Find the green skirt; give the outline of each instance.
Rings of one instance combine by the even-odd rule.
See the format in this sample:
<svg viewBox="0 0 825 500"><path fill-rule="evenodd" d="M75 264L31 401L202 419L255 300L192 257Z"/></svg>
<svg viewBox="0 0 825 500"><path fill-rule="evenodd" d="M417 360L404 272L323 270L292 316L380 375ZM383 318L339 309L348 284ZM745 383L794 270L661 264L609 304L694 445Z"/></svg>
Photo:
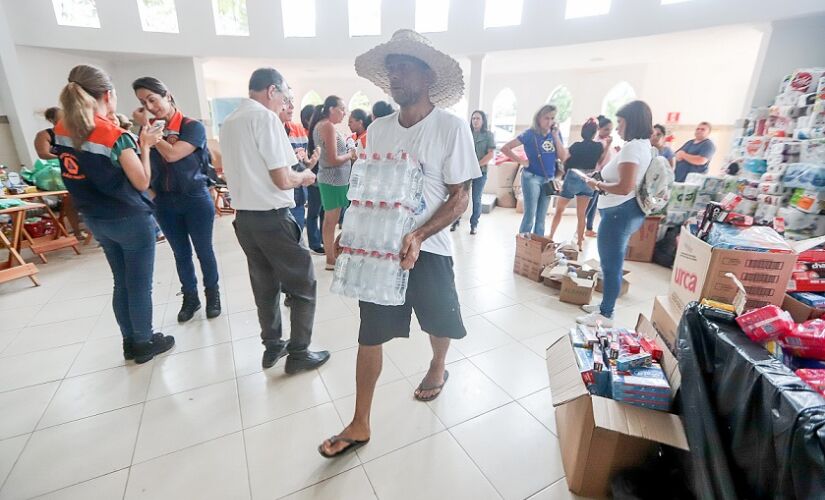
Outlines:
<svg viewBox="0 0 825 500"><path fill-rule="evenodd" d="M349 185L340 186L336 186L320 183L318 184L322 206L325 211L329 211L345 207L350 203L347 197Z"/></svg>

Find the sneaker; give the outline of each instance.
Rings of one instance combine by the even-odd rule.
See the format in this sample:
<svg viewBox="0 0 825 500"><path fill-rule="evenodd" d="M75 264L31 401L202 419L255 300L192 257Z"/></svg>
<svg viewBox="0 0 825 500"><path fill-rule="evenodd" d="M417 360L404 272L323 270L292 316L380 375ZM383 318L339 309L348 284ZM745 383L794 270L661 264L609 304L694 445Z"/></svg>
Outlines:
<svg viewBox="0 0 825 500"><path fill-rule="evenodd" d="M594 313L600 312L600 304L590 304L586 305L581 305L581 310L589 314Z"/></svg>
<svg viewBox="0 0 825 500"><path fill-rule="evenodd" d="M470 230L470 234L472 235L476 235L477 233L477 228L474 226L472 226Z"/></svg>
<svg viewBox="0 0 825 500"><path fill-rule="evenodd" d="M173 336L167 336L160 333L154 333L151 341L147 342L134 343L132 351L134 355L134 361L138 364L142 364L152 360L155 356L163 353L173 348L175 344L175 340Z"/></svg>
<svg viewBox="0 0 825 500"><path fill-rule="evenodd" d="M122 342L123 351L124 359L127 360L133 360L135 356L134 353L134 345L131 339L124 338Z"/></svg>
<svg viewBox="0 0 825 500"><path fill-rule="evenodd" d="M267 346L263 355L262 360L262 365L263 369L268 369L275 365L277 361L288 354L286 348L286 344L275 346Z"/></svg>
<svg viewBox="0 0 825 500"><path fill-rule="evenodd" d="M202 307L197 292L191 293L182 292L183 302L180 310L177 316L177 320L180 324L186 322L192 319L196 311L197 311Z"/></svg>
<svg viewBox="0 0 825 500"><path fill-rule="evenodd" d="M218 286L214 288L209 288L205 289L206 303L206 315L208 319L211 319L219 316L222 310Z"/></svg>
<svg viewBox="0 0 825 500"><path fill-rule="evenodd" d="M609 328L613 326L613 320L604 316L599 312L594 312L587 315L578 317L576 318L576 322L583 325L593 327L600 326Z"/></svg>
<svg viewBox="0 0 825 500"><path fill-rule="evenodd" d="M303 371L311 370L320 367L329 360L331 354L327 351L319 351L317 352L305 351L300 353L295 353L289 354L286 363L285 372L288 374L294 374Z"/></svg>
<svg viewBox="0 0 825 500"><path fill-rule="evenodd" d="M319 247L311 249L311 252L316 255L325 255L325 248L322 246Z"/></svg>

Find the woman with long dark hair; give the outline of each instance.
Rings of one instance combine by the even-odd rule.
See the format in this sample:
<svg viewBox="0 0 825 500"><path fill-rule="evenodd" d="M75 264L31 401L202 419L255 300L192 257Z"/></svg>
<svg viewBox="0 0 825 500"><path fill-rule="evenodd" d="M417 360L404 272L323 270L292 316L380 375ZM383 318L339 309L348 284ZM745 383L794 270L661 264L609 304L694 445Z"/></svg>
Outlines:
<svg viewBox="0 0 825 500"><path fill-rule="evenodd" d="M602 269L604 288L601 305L585 305L581 308L589 314L576 318L578 323L590 326L601 325L607 327L612 326L615 304L620 292L624 259L630 238L643 224L645 216L636 199L636 192L655 154L650 142L653 131L652 114L648 105L642 101L634 101L625 105L617 112L618 134L626 142L621 151L608 162L601 171L603 180L588 178L588 186L603 193L598 202L601 219L597 238L598 250Z"/></svg>
<svg viewBox="0 0 825 500"><path fill-rule="evenodd" d="M477 234L477 229L481 213L481 199L484 187L487 180L487 175L488 165L494 156L496 146L494 137L488 126L488 121L486 113L481 110L477 110L472 113L470 121L471 128L474 141L475 151L482 173L481 177L473 179L472 186L472 212L470 220L470 234L473 235ZM460 216L451 227L451 231L455 231L460 222Z"/></svg>
<svg viewBox="0 0 825 500"><path fill-rule="evenodd" d="M154 77L143 77L134 81L132 87L142 106L133 115L140 126L160 122L164 123L163 138L151 151L152 173L152 188L155 194L156 218L173 251L183 296L183 303L177 317L178 322L188 322L201 307L197 286L198 282L193 261L192 249L193 245L202 270L206 299L206 316L211 319L221 314L218 268L212 242L215 208L209 189L210 183L208 175L209 155L206 143L206 129L199 121L184 116L178 108L170 91L164 83ZM147 112L154 117L150 121Z"/></svg>
<svg viewBox="0 0 825 500"><path fill-rule="evenodd" d="M545 222L551 194L555 191L552 184L556 176L556 160L566 161L568 154L555 120L557 109L552 105L544 105L534 115L532 126L517 137L504 145L500 151L512 160L525 167L522 173L522 188L524 199L524 213L519 233L532 233L544 236ZM523 144L527 160L520 158L511 150Z"/></svg>
<svg viewBox="0 0 825 500"><path fill-rule="evenodd" d="M113 310L123 338L124 359L144 363L174 346L174 337L153 333L151 293L156 242L151 202L144 194L151 183L150 148L161 139L160 128L144 128L140 133L140 147L131 135L105 118L116 109L117 98L110 77L98 68L82 64L72 69L59 98L66 117L55 125L55 154L59 157L64 183L102 248L112 271L114 284L112 302Z"/></svg>
<svg viewBox="0 0 825 500"><path fill-rule="evenodd" d="M348 125L353 134L357 149L363 150L366 148L367 138L367 129L373 120L369 116L363 109L356 109L351 111Z"/></svg>
<svg viewBox="0 0 825 500"><path fill-rule="evenodd" d="M576 198L577 222L577 241L579 249L583 250L584 233L588 204L594 196L594 191L586 185L585 180L577 171L583 174L593 173L604 152L602 144L593 140L597 132L598 127L596 119L592 118L582 126L581 135L583 140L570 146L569 150L570 155L564 165L566 170L563 184L553 218L549 239L553 240L564 211L572 199Z"/></svg>
<svg viewBox="0 0 825 500"><path fill-rule="evenodd" d="M357 158L355 149L348 149L345 136L335 130L335 125L340 124L346 115L346 106L338 96L328 96L319 112L313 117L309 132L309 150L314 151L318 146L321 150L319 161L318 182L322 204L325 214L322 230L323 241L326 252L326 270L334 270L335 262L334 247L335 231L342 209L348 205L349 201L347 197L352 162Z"/></svg>

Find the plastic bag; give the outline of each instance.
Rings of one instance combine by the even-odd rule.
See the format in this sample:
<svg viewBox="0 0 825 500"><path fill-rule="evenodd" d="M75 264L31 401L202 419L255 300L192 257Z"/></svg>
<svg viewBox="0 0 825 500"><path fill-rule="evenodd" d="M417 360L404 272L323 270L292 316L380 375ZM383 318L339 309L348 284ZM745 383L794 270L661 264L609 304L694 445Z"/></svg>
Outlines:
<svg viewBox="0 0 825 500"><path fill-rule="evenodd" d="M782 236L772 228L764 226L756 226L743 228L725 224L713 224L706 241L713 247L740 250L776 253L792 253L793 249Z"/></svg>
<svg viewBox="0 0 825 500"><path fill-rule="evenodd" d="M65 190L65 186L63 182L59 161L56 159L42 160L38 159L35 163L32 169L23 169L20 173L21 177L28 183L34 185L39 189L45 191L50 191Z"/></svg>

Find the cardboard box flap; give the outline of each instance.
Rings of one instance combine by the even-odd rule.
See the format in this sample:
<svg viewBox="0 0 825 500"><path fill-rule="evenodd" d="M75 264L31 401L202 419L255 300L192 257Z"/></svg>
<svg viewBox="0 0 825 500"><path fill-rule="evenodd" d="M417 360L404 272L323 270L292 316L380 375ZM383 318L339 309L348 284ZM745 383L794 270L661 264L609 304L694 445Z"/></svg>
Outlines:
<svg viewBox="0 0 825 500"><path fill-rule="evenodd" d="M583 382L569 336L565 334L548 348L546 359L552 397L553 406L556 407L584 396L588 396L589 392Z"/></svg>
<svg viewBox="0 0 825 500"><path fill-rule="evenodd" d="M594 423L597 427L616 432L622 434L664 444L687 451L689 447L682 423L678 416L669 413L623 404L610 399L599 397L592 397Z"/></svg>
<svg viewBox="0 0 825 500"><path fill-rule="evenodd" d="M663 353L661 364L663 371L664 371L671 389L671 394L675 396L681 384L681 373L678 368L678 361L669 348L664 338L660 335L651 322L642 314L640 313L635 329L639 333L648 338L654 339L658 346L662 349Z"/></svg>
<svg viewBox="0 0 825 500"><path fill-rule="evenodd" d="M812 238L791 243L791 246L796 253L801 253L805 251L809 250L821 245L825 244L825 236L819 236L821 237Z"/></svg>
<svg viewBox="0 0 825 500"><path fill-rule="evenodd" d="M732 305L733 305L738 315L743 314L747 301L747 294L746 290L744 286L738 278L732 273L726 273L725 276L732 280L737 289L737 292Z"/></svg>

